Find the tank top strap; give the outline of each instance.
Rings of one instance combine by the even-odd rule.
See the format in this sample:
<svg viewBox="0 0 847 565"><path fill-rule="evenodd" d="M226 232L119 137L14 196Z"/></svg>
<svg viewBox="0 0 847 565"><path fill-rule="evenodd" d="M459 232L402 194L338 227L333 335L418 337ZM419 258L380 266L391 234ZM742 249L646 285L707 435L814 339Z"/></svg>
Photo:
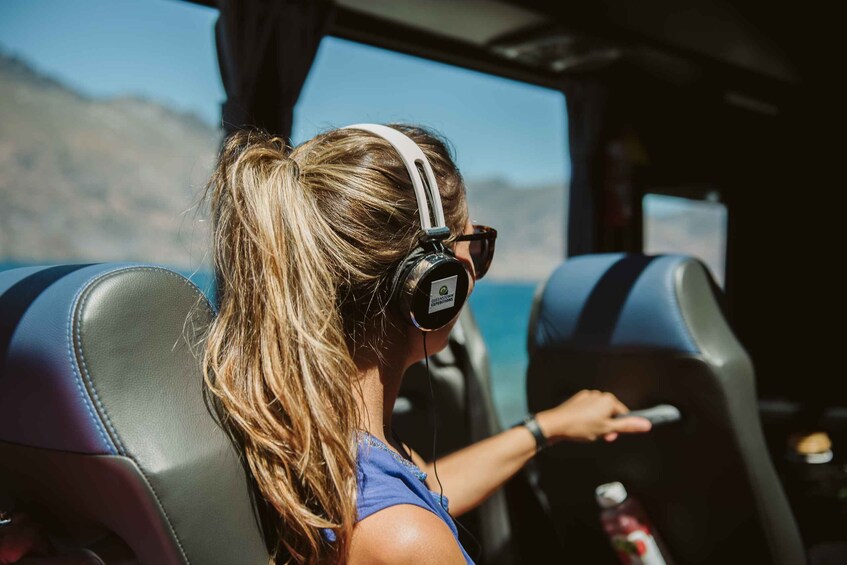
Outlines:
<svg viewBox="0 0 847 565"><path fill-rule="evenodd" d="M432 494L424 482L426 475L412 463L407 461L393 451L381 446L376 438L367 435L367 439L360 441L357 463L358 481L358 491L357 508L358 520L362 520L380 510L400 504L411 504L434 512L443 518L436 510ZM455 526L450 519L448 524L455 533Z"/></svg>
<svg viewBox="0 0 847 565"><path fill-rule="evenodd" d="M433 512L445 522L458 542L458 532L455 524L447 509L447 498L429 490L425 482L426 474L409 461L405 459L372 435L362 433L359 438L357 461L358 484L357 501L357 519L362 520L375 513L386 508L402 504L408 504L420 507ZM473 563L459 542L459 545L467 563Z"/></svg>

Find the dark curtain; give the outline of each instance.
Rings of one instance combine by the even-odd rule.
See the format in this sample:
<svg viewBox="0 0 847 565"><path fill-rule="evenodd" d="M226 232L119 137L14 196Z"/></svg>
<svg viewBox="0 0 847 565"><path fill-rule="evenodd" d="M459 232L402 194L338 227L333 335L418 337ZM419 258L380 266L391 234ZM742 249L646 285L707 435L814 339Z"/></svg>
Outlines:
<svg viewBox="0 0 847 565"><path fill-rule="evenodd" d="M566 82L562 89L566 100L569 129L568 133L572 168L568 211L567 234L567 256L571 256L596 252L599 227L597 225L599 201L598 190L600 179L599 164L602 160L603 142L609 97L609 91L607 87L595 81L583 79Z"/></svg>
<svg viewBox="0 0 847 565"><path fill-rule="evenodd" d="M293 124L293 110L312 65L321 40L329 28L335 12L334 3L328 0L299 1L265 0L219 0L219 17L215 27L218 60L227 99L222 106L222 120L225 137L242 128L257 127L290 140ZM221 298L219 290L215 294L215 302L219 307ZM216 289L221 289L220 278L216 272Z"/></svg>
<svg viewBox="0 0 847 565"><path fill-rule="evenodd" d="M223 128L227 135L241 128L259 127L290 140L293 122L293 110L316 54L320 42L332 20L334 13L334 3L324 0L305 1L249 0L219 0L220 15L215 28L219 66L227 98L222 107Z"/></svg>

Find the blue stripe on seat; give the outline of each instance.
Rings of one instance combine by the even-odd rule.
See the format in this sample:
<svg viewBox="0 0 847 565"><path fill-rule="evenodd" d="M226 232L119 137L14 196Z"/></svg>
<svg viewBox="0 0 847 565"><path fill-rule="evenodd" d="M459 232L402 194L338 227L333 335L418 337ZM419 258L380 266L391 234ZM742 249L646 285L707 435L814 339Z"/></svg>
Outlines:
<svg viewBox="0 0 847 565"><path fill-rule="evenodd" d="M542 293L536 325L534 343L537 348L575 348L593 350L657 349L696 355L699 351L684 320L676 294L675 276L682 264L693 259L687 256L677 255L599 254L578 256L564 262L550 277Z"/></svg>

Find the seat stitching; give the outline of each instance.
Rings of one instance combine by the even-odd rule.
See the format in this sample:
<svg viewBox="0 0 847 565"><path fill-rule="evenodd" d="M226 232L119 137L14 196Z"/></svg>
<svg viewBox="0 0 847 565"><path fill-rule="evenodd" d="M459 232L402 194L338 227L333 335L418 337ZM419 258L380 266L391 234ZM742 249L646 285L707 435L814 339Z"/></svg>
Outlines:
<svg viewBox="0 0 847 565"><path fill-rule="evenodd" d="M105 431L96 411L93 406L90 396L86 394L83 384L83 378L73 355L72 346L74 342L72 329L73 325L74 305L83 291L91 280L97 277L92 277L78 289L73 299L69 314L67 328L67 344L68 356L72 371L75 377L75 382L88 412L107 448L113 454L118 452L117 448L114 443Z"/></svg>
<svg viewBox="0 0 847 565"><path fill-rule="evenodd" d="M82 346L81 333L80 328L83 311L88 298L92 295L87 291L77 311L74 336L76 347L78 351L82 367L82 372L90 388L90 391L97 405L102 412L101 414L107 427L111 431L113 438L124 455L127 451L109 417L108 413L99 396L93 382L87 367Z"/></svg>
<svg viewBox="0 0 847 565"><path fill-rule="evenodd" d="M187 556L169 515L157 492L140 462L126 448L121 442L117 432L112 425L107 412L99 398L87 368L82 349L81 332L79 327L81 316L78 316L76 330L77 344L85 375L104 417L125 455L135 462L144 480L156 499L165 517L171 532L186 562L190 565L190 560ZM74 300L75 303L81 291L110 275L117 272L136 271L151 271L164 273L175 278L188 286L195 294L201 297L208 313L213 315L210 303L203 292L193 283L181 274L159 267L119 267L104 273L100 273L87 281L81 288ZM84 298L79 308L80 312L84 307L85 303L90 295L90 292ZM75 308L70 310L73 314Z"/></svg>

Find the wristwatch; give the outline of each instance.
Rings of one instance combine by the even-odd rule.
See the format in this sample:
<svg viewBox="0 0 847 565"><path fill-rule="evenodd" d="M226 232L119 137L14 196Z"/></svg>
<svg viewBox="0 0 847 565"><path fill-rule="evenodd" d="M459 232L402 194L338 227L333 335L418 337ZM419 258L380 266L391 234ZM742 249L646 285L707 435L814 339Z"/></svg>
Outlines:
<svg viewBox="0 0 847 565"><path fill-rule="evenodd" d="M541 430L538 424L534 414L529 414L519 423L512 427L515 427L523 425L529 430L535 439L536 443L536 453L549 446L550 445L548 439Z"/></svg>

